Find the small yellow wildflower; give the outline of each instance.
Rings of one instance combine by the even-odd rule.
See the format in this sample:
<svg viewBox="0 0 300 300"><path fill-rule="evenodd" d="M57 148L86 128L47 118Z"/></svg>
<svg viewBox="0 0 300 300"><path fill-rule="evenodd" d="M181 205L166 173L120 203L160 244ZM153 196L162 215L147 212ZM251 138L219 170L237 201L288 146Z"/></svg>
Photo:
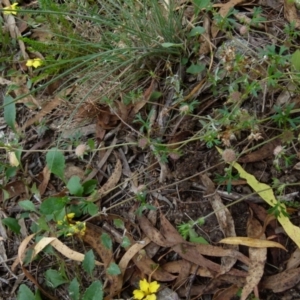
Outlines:
<svg viewBox="0 0 300 300"><path fill-rule="evenodd" d="M156 296L155 294L158 290L160 286L156 281L149 283L148 283L146 279L142 279L144 280L140 280L139 285L140 289L138 290L134 290L133 293L134 299L142 300L156 300Z"/></svg>
<svg viewBox="0 0 300 300"><path fill-rule="evenodd" d="M84 237L86 229L86 224L87 223L78 221L71 223L72 219L75 217L75 213L69 213L63 218L65 219L57 221L57 224L63 229L65 233L67 232L66 236L71 236L75 234L78 234Z"/></svg>
<svg viewBox="0 0 300 300"><path fill-rule="evenodd" d="M65 223L69 224L69 220L70 221L75 217L75 213L69 213L63 218L65 219L57 221L58 226L59 225L63 225Z"/></svg>
<svg viewBox="0 0 300 300"><path fill-rule="evenodd" d="M3 14L5 15L9 15L11 14L16 15L17 13L17 7L18 3L15 3L11 4L11 5L4 8L3 9Z"/></svg>
<svg viewBox="0 0 300 300"><path fill-rule="evenodd" d="M84 236L85 234L86 228L86 224L87 223L78 221L74 224L70 224L68 230L69 233L65 236L71 236L75 234L80 234L78 235Z"/></svg>
<svg viewBox="0 0 300 300"><path fill-rule="evenodd" d="M35 59L31 59L27 60L26 66L31 67L37 68L38 67L42 65L42 60L39 58L33 58Z"/></svg>

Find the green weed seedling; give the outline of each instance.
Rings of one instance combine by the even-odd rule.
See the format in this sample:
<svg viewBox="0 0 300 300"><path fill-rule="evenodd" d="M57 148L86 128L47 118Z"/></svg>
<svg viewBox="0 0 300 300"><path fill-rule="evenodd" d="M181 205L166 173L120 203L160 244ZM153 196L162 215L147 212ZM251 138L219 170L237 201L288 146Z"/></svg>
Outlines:
<svg viewBox="0 0 300 300"><path fill-rule="evenodd" d="M190 221L186 223L183 223L177 226L177 228L179 232L185 240L190 240L188 241L196 243L201 244L209 244L206 239L202 237L197 234L194 228L196 226L202 226L205 222L205 218L199 218L195 221Z"/></svg>
<svg viewBox="0 0 300 300"><path fill-rule="evenodd" d="M282 202L278 201L274 207L269 208L267 212L269 213L267 214L272 214L277 218L282 215L283 216L290 218L290 216L286 210L285 206Z"/></svg>
<svg viewBox="0 0 300 300"><path fill-rule="evenodd" d="M284 107L278 106L274 106L275 113L271 118L278 126L280 128L288 129L290 125L292 128L293 129L297 129L297 125L299 125L300 123L300 117L293 117L291 116L295 103L289 103Z"/></svg>
<svg viewBox="0 0 300 300"><path fill-rule="evenodd" d="M144 191L136 193L135 197L138 202L140 202L140 205L136 211L137 216L138 215L142 215L143 211L148 210L156 210L156 207L148 203L147 204L146 197L147 195L146 191Z"/></svg>
<svg viewBox="0 0 300 300"><path fill-rule="evenodd" d="M225 175L216 174L216 176L215 180L219 185L222 184L226 183L226 191L229 193L231 193L232 186L232 182L233 180L237 180L240 178L239 174L233 175L232 172L233 171L231 166L224 168Z"/></svg>

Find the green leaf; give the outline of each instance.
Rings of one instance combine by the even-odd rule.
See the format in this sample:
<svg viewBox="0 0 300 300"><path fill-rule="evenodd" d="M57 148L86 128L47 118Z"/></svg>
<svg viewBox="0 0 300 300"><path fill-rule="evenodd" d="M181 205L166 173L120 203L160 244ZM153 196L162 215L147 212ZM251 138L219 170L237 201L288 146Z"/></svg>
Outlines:
<svg viewBox="0 0 300 300"><path fill-rule="evenodd" d="M21 227L18 223L18 221L14 218L9 217L4 219L3 218L2 223L5 225L11 230L17 234L19 234L20 233Z"/></svg>
<svg viewBox="0 0 300 300"><path fill-rule="evenodd" d="M188 68L187 68L186 72L194 75L198 74L204 70L205 69L205 65L201 64L202 65L197 64L193 64Z"/></svg>
<svg viewBox="0 0 300 300"><path fill-rule="evenodd" d="M20 207L24 209L26 211L32 211L32 212L36 211L35 205L34 205L32 201L28 200L22 200L24 201L19 201L18 203Z"/></svg>
<svg viewBox="0 0 300 300"><path fill-rule="evenodd" d="M82 300L103 300L103 290L102 283L99 281L95 281L87 288L82 298Z"/></svg>
<svg viewBox="0 0 300 300"><path fill-rule="evenodd" d="M119 229L124 229L125 227L124 226L124 222L120 219L114 219L114 221L113 222L115 227Z"/></svg>
<svg viewBox="0 0 300 300"><path fill-rule="evenodd" d="M162 95L162 93L158 91L153 91L150 97L150 101L154 101L159 99Z"/></svg>
<svg viewBox="0 0 300 300"><path fill-rule="evenodd" d="M291 62L295 69L295 70L299 72L300 70L300 50L298 49L292 54L291 58Z"/></svg>
<svg viewBox="0 0 300 300"><path fill-rule="evenodd" d="M116 263L111 263L107 269L107 274L112 275L117 275L121 274L121 271L119 267Z"/></svg>
<svg viewBox="0 0 300 300"><path fill-rule="evenodd" d="M67 187L70 193L71 194L79 197L82 196L84 189L80 182L80 178L77 176L72 176L68 182L67 185Z"/></svg>
<svg viewBox="0 0 300 300"><path fill-rule="evenodd" d="M68 289L70 298L72 299L70 300L79 300L80 296L79 288L79 284L77 278L74 278L71 282Z"/></svg>
<svg viewBox="0 0 300 300"><path fill-rule="evenodd" d="M89 214L89 215L93 216L97 214L99 210L99 207L95 204L92 202L88 202L87 205L87 210Z"/></svg>
<svg viewBox="0 0 300 300"><path fill-rule="evenodd" d="M45 199L42 203L40 207L40 211L44 214L50 215L51 214L64 208L68 201L68 198L66 197L52 197Z"/></svg>
<svg viewBox="0 0 300 300"><path fill-rule="evenodd" d="M61 179L65 178L64 177L65 161L64 155L56 148L51 148L48 152L46 156L46 160L49 171L59 177Z"/></svg>
<svg viewBox="0 0 300 300"><path fill-rule="evenodd" d="M16 176L16 175L18 168L19 167L8 167L5 172L5 176L9 179Z"/></svg>
<svg viewBox="0 0 300 300"><path fill-rule="evenodd" d="M124 236L122 240L121 247L125 248L125 249L129 247L131 244L131 243L128 237L126 236Z"/></svg>
<svg viewBox="0 0 300 300"><path fill-rule="evenodd" d="M37 223L38 225L38 227L40 230L49 231L50 229L48 225L48 223L46 219L46 217L47 216L43 215L38 219Z"/></svg>
<svg viewBox="0 0 300 300"><path fill-rule="evenodd" d="M195 0L193 1L195 6L199 9L205 9L210 7L211 5L211 1L209 0Z"/></svg>
<svg viewBox="0 0 300 300"><path fill-rule="evenodd" d="M191 37L200 35L204 33L205 33L205 31L204 27L200 26L197 26L193 28L190 32L188 36Z"/></svg>
<svg viewBox="0 0 300 300"><path fill-rule="evenodd" d="M90 194L96 189L97 185L97 181L93 179L91 180L89 180L83 183L82 185L84 192L85 195L89 195Z"/></svg>
<svg viewBox="0 0 300 300"><path fill-rule="evenodd" d="M94 150L95 148L95 140L91 139L88 139L87 144L88 145L90 150Z"/></svg>
<svg viewBox="0 0 300 300"><path fill-rule="evenodd" d="M63 284L68 282L61 274L61 273L56 270L50 269L48 270L47 270L45 275L47 282L46 282L49 287L55 288Z"/></svg>
<svg viewBox="0 0 300 300"><path fill-rule="evenodd" d="M195 238L190 238L190 242L199 244L203 244L207 245L209 244L205 238L201 237L193 237Z"/></svg>
<svg viewBox="0 0 300 300"><path fill-rule="evenodd" d="M90 250L85 254L83 262L83 269L90 275L92 275L92 273L95 267L95 258L94 254L92 250Z"/></svg>
<svg viewBox="0 0 300 300"><path fill-rule="evenodd" d="M41 295L40 290L37 290L35 296L35 300L43 300L41 297Z"/></svg>
<svg viewBox="0 0 300 300"><path fill-rule="evenodd" d="M3 103L4 109L4 119L8 126L15 131L16 112L16 108L14 100L10 95L6 95L5 94Z"/></svg>
<svg viewBox="0 0 300 300"><path fill-rule="evenodd" d="M18 300L35 300L35 296L33 292L24 284L21 284L18 290L17 299Z"/></svg>
<svg viewBox="0 0 300 300"><path fill-rule="evenodd" d="M107 233L103 233L100 238L102 243L104 246L105 247L110 250L112 249L112 241L110 237Z"/></svg>
<svg viewBox="0 0 300 300"><path fill-rule="evenodd" d="M3 202L8 199L10 198L10 196L8 192L4 189L2 189L3 195Z"/></svg>

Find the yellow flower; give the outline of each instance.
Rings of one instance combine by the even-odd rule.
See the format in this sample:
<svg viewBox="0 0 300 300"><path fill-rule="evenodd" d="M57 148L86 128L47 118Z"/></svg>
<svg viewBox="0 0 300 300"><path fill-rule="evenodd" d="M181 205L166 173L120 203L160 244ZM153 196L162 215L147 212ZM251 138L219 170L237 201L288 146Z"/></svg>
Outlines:
<svg viewBox="0 0 300 300"><path fill-rule="evenodd" d="M87 223L78 221L74 224L70 224L68 230L69 234L68 232L67 236L71 236L75 234L80 234L78 235L84 236L85 234L86 228L86 224Z"/></svg>
<svg viewBox="0 0 300 300"><path fill-rule="evenodd" d="M148 283L146 279L142 279L144 280L140 280L139 285L140 289L138 290L134 290L133 293L134 299L142 300L156 300L156 296L155 294L158 290L160 286L156 281L149 283Z"/></svg>
<svg viewBox="0 0 300 300"><path fill-rule="evenodd" d="M11 4L11 5L4 8L2 9L4 10L3 13L5 15L9 15L11 14L16 15L17 13L17 7L18 3L15 3Z"/></svg>
<svg viewBox="0 0 300 300"><path fill-rule="evenodd" d="M38 67L42 65L42 60L39 58L33 58L35 59L31 59L27 60L26 66L31 67L37 68Z"/></svg>
<svg viewBox="0 0 300 300"><path fill-rule="evenodd" d="M64 218L64 219L71 220L75 217L75 213L68 213Z"/></svg>
<svg viewBox="0 0 300 300"><path fill-rule="evenodd" d="M76 221L74 224L74 220L72 223L72 219L75 217L75 213L69 213L61 220L57 221L57 225L59 225L61 230L62 229L63 229L66 236L71 236L75 234L80 234L78 235L84 236L86 231L86 223L84 222Z"/></svg>

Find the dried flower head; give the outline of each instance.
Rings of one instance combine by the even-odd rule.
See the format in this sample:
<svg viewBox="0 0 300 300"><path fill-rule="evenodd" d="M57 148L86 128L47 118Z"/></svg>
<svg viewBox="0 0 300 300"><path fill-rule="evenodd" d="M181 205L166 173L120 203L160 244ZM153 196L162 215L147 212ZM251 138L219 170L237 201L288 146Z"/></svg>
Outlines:
<svg viewBox="0 0 300 300"><path fill-rule="evenodd" d="M280 154L284 151L284 148L280 145L276 147L273 152L274 156L278 156Z"/></svg>
<svg viewBox="0 0 300 300"><path fill-rule="evenodd" d="M227 149L223 151L222 156L222 157L226 163L231 163L235 161L236 161L236 155L234 151L235 150L229 149Z"/></svg>
<svg viewBox="0 0 300 300"><path fill-rule="evenodd" d="M75 150L75 152L76 156L81 157L83 156L87 148L88 147L84 144L81 144L77 146Z"/></svg>

